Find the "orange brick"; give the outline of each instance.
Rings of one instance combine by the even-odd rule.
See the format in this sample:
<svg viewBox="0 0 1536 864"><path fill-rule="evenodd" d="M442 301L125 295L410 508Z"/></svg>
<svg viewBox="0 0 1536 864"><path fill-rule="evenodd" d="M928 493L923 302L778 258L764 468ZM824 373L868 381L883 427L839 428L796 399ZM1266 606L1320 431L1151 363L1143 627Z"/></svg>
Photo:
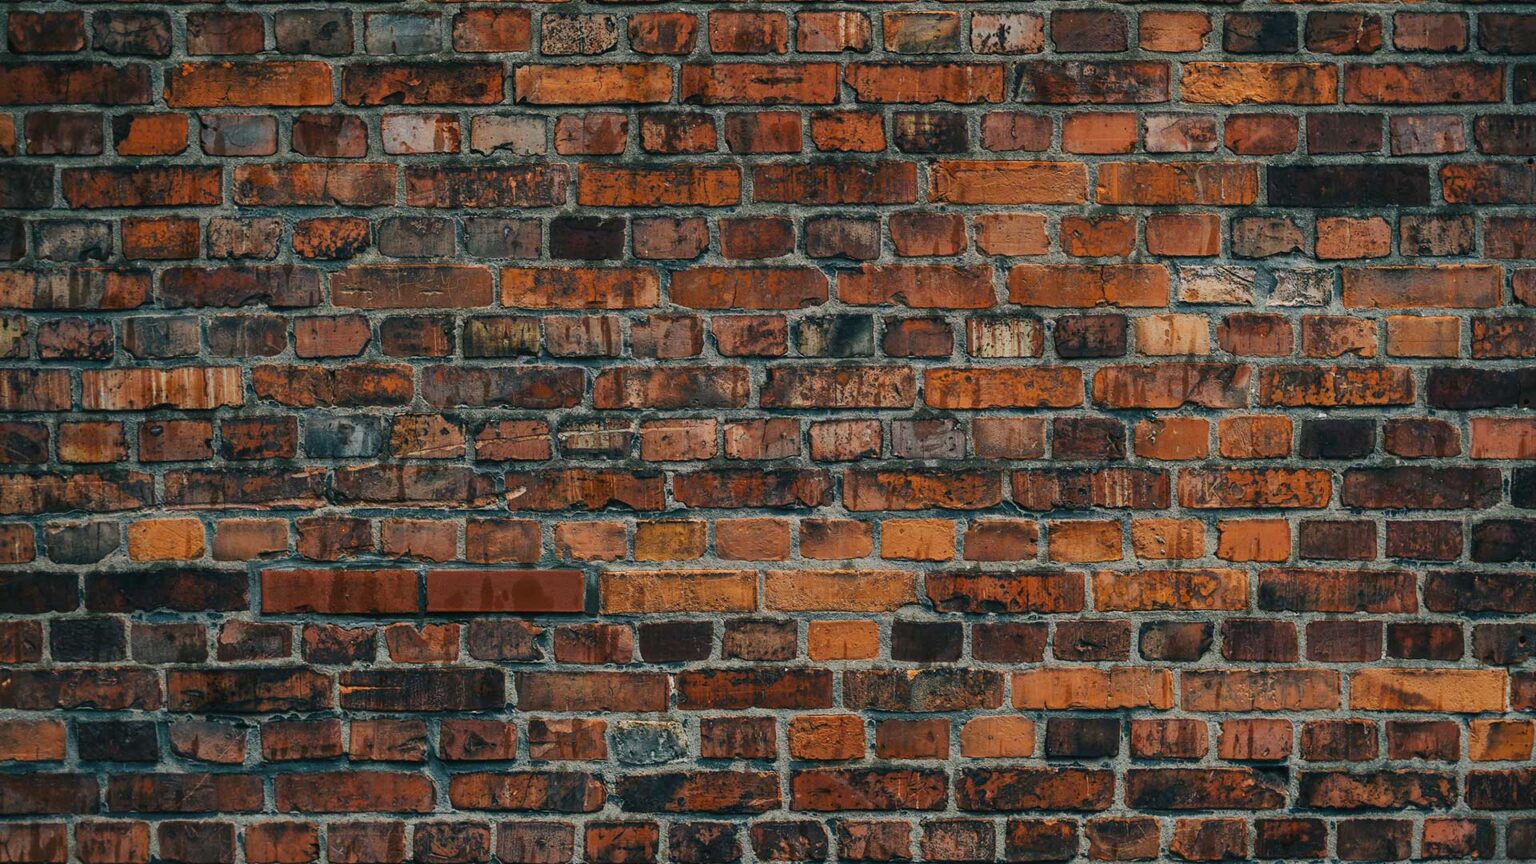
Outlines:
<svg viewBox="0 0 1536 864"><path fill-rule="evenodd" d="M1233 519L1218 521L1218 545L1217 556L1224 560L1238 562L1259 561L1270 562L1287 560L1290 556L1291 534L1289 523L1278 519Z"/></svg>
<svg viewBox="0 0 1536 864"><path fill-rule="evenodd" d="M1253 204L1257 197L1259 183L1256 165L1228 162L1107 162L1100 164L1096 200L1102 204L1153 205L1166 204L1235 205Z"/></svg>
<svg viewBox="0 0 1536 864"><path fill-rule="evenodd" d="M1071 153L1103 155L1129 153L1134 150L1137 138L1138 123L1136 114L1119 112L1107 113L1068 114L1064 119L1062 129L1062 146L1065 151Z"/></svg>
<svg viewBox="0 0 1536 864"><path fill-rule="evenodd" d="M1379 668L1359 670L1350 676L1350 707L1355 710L1454 713L1474 713L1506 710L1507 673L1502 670L1470 669L1415 669Z"/></svg>
<svg viewBox="0 0 1536 864"><path fill-rule="evenodd" d="M1498 306L1502 295L1503 269L1496 266L1474 265L1446 265L1437 267L1345 267L1341 274L1344 306L1354 308L1418 309L1423 308L1480 308Z"/></svg>
<svg viewBox="0 0 1536 864"><path fill-rule="evenodd" d="M60 424L58 430L58 456L61 461L73 463L96 464L125 461L128 456L123 424L115 422L78 422Z"/></svg>
<svg viewBox="0 0 1536 864"><path fill-rule="evenodd" d="M319 106L333 103L331 65L320 61L269 61L260 63L209 62L185 64L166 70L165 103L171 107L294 106Z"/></svg>
<svg viewBox="0 0 1536 864"><path fill-rule="evenodd" d="M1015 708L1041 710L1111 710L1142 707L1167 709L1172 705L1172 674L1166 669L1119 667L1108 669L1071 668L1045 668L1013 674L1013 704Z"/></svg>
<svg viewBox="0 0 1536 864"><path fill-rule="evenodd" d="M1536 459L1536 419L1513 417L1476 417L1469 421L1472 440L1470 454L1473 458L1492 459Z"/></svg>
<svg viewBox="0 0 1536 864"><path fill-rule="evenodd" d="M638 561L676 561L697 559L705 555L707 523L697 520L678 520L674 521L642 522L635 526L633 558Z"/></svg>
<svg viewBox="0 0 1536 864"><path fill-rule="evenodd" d="M1135 322L1135 344L1140 353L1157 356L1184 355L1204 355L1210 353L1210 322L1205 316L1189 314L1160 314L1137 318Z"/></svg>
<svg viewBox="0 0 1536 864"><path fill-rule="evenodd" d="M757 576L754 570L698 570L694 571L612 571L601 574L600 587L602 610L607 613L622 614L680 611L743 612L756 610L757 604Z"/></svg>
<svg viewBox="0 0 1536 864"><path fill-rule="evenodd" d="M788 729L790 755L798 759L825 761L855 759L862 758L866 753L865 727L863 718L857 715L804 715L791 718Z"/></svg>
<svg viewBox="0 0 1536 864"><path fill-rule="evenodd" d="M1338 92L1338 69L1333 65L1316 63L1226 62L1199 61L1183 64L1182 89L1184 99L1189 102L1227 105L1246 104L1286 104L1317 105L1335 103Z"/></svg>
<svg viewBox="0 0 1536 864"><path fill-rule="evenodd" d="M879 152L886 148L886 140L882 115L875 112L842 111L812 114L810 127L812 141L818 150L834 152Z"/></svg>
<svg viewBox="0 0 1536 864"><path fill-rule="evenodd" d="M801 521L799 530L801 554L808 558L823 560L840 560L864 558L873 552L873 531L871 523L845 519L807 519Z"/></svg>
<svg viewBox="0 0 1536 864"><path fill-rule="evenodd" d="M967 561L1017 561L1034 559L1038 551L1039 529L1037 523L1027 520L986 519L973 522L967 527L963 541L963 554Z"/></svg>
<svg viewBox="0 0 1536 864"><path fill-rule="evenodd" d="M1028 758L1035 753L1036 724L1028 718L1009 716L980 716L967 720L960 733L961 755L968 758Z"/></svg>
<svg viewBox="0 0 1536 864"><path fill-rule="evenodd" d="M1244 571L1228 569L1183 569L1179 570L1142 570L1134 572L1097 571L1093 576L1094 601L1097 609L1107 611L1196 610L1239 610L1248 608L1248 576Z"/></svg>
<svg viewBox="0 0 1536 864"><path fill-rule="evenodd" d="M382 550L384 555L438 561L448 561L456 558L458 543L458 526L455 522L430 520L400 519L385 519L380 521L380 534Z"/></svg>
<svg viewBox="0 0 1536 864"><path fill-rule="evenodd" d="M1178 256L1213 256L1219 254L1221 249L1221 219L1213 214L1154 214L1146 216L1146 244L1148 252L1155 255Z"/></svg>
<svg viewBox="0 0 1536 864"><path fill-rule="evenodd" d="M764 601L766 608L781 611L889 611L917 601L915 574L903 571L867 570L768 570L764 576Z"/></svg>
<svg viewBox="0 0 1536 864"><path fill-rule="evenodd" d="M814 620L809 623L807 641L808 657L814 661L857 660L877 658L880 651L879 627L877 622L869 620Z"/></svg>
<svg viewBox="0 0 1536 864"><path fill-rule="evenodd" d="M1276 761L1285 759L1291 755L1293 728L1289 720L1273 718L1242 718L1221 722L1218 744L1218 754L1221 759L1244 761Z"/></svg>
<svg viewBox="0 0 1536 864"><path fill-rule="evenodd" d="M1119 522L1082 520L1060 521L1047 522L1047 554L1051 561L1082 563L1119 560L1123 557L1121 527Z"/></svg>
<svg viewBox="0 0 1536 864"><path fill-rule="evenodd" d="M1404 357L1454 358L1460 355L1460 319L1449 316L1389 316L1386 321L1387 327L1387 352L1389 356Z"/></svg>
<svg viewBox="0 0 1536 864"><path fill-rule="evenodd" d="M515 69L513 87L517 101L535 105L640 104L665 102L670 98L673 85L672 70L664 64L602 64L519 66Z"/></svg>
<svg viewBox="0 0 1536 864"><path fill-rule="evenodd" d="M1209 17L1201 12L1163 11L1148 11L1139 16L1141 48L1155 52L1192 52L1201 50L1205 43L1205 36L1213 29Z"/></svg>
<svg viewBox="0 0 1536 864"><path fill-rule="evenodd" d="M880 526L881 536L881 557L888 559L932 561L943 561L953 559L955 552L955 525L952 520L936 519L896 519L883 521Z"/></svg>
<svg viewBox="0 0 1536 864"><path fill-rule="evenodd" d="M1063 204L1082 203L1087 200L1087 174L1085 165L1063 161L941 161L930 167L933 201L960 204Z"/></svg>
<svg viewBox="0 0 1536 864"><path fill-rule="evenodd" d="M1533 743L1536 739L1536 725L1529 721L1474 719L1469 724L1469 736L1468 757L1475 761L1502 761L1525 762L1531 758Z"/></svg>
<svg viewBox="0 0 1536 864"><path fill-rule="evenodd" d="M1281 458L1291 455L1292 422L1289 417L1272 415L1249 415L1223 418L1218 425L1219 451L1223 457L1236 459Z"/></svg>
<svg viewBox="0 0 1536 864"><path fill-rule="evenodd" d="M1380 217L1355 218L1347 217L1326 217L1317 219L1315 254L1319 260L1335 260L1383 257L1391 254L1392 229L1388 221Z"/></svg>
<svg viewBox="0 0 1536 864"><path fill-rule="evenodd" d="M1131 526L1131 538L1136 558L1157 560L1176 559L1197 559L1205 556L1205 525L1198 520L1182 519L1135 519Z"/></svg>
<svg viewBox="0 0 1536 864"><path fill-rule="evenodd" d="M1050 241L1047 234L1045 216L1037 214L982 214L974 218L977 249L987 255L1027 256L1044 255L1050 251Z"/></svg>
<svg viewBox="0 0 1536 864"><path fill-rule="evenodd" d="M768 561L788 559L790 550L790 525L787 520L771 518L749 518L745 519L723 519L715 522L715 541L717 553L721 558L732 560Z"/></svg>
<svg viewBox="0 0 1536 864"><path fill-rule="evenodd" d="M144 561L190 560L202 557L205 549L205 530L201 521L194 518L141 519L128 527L128 549L131 559Z"/></svg>
<svg viewBox="0 0 1536 864"><path fill-rule="evenodd" d="M1276 712L1337 709L1341 705L1339 673L1329 670L1293 669L1260 670L1188 670L1180 673L1181 698L1184 710L1202 712Z"/></svg>
<svg viewBox="0 0 1536 864"><path fill-rule="evenodd" d="M1168 417L1138 421L1134 431L1134 448L1137 455L1143 458L1176 461L1205 458L1209 452L1210 426L1208 421L1202 418Z"/></svg>

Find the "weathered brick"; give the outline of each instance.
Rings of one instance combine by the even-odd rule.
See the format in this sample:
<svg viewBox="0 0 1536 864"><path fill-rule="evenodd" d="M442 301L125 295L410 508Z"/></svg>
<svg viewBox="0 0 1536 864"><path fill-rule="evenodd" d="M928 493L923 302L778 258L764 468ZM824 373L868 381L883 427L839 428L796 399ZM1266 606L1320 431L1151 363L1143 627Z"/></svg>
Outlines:
<svg viewBox="0 0 1536 864"><path fill-rule="evenodd" d="M264 106L287 107L329 105L332 99L332 70L328 64L317 61L269 61L260 63L188 63L175 68L166 76L165 97L167 106L194 108L236 106Z"/></svg>

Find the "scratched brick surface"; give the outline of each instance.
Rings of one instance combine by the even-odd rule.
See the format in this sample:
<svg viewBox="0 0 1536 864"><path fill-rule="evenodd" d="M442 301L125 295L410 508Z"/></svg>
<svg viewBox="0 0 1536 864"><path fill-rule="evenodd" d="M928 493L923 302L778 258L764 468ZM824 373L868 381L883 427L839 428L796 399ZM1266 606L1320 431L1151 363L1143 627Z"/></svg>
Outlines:
<svg viewBox="0 0 1536 864"><path fill-rule="evenodd" d="M0 862L242 864L507 862L1527 860L1536 846L1536 6L1495 2L490 2L484 3L34 2L5 2L0 79Z"/></svg>

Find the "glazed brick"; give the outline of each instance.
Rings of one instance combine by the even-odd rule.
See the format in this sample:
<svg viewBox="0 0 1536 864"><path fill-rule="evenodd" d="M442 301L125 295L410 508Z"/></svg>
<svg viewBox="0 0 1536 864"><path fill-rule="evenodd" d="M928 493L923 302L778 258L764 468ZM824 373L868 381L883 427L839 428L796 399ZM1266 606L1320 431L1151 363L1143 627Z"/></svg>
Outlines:
<svg viewBox="0 0 1536 864"><path fill-rule="evenodd" d="M4 12L8 53L0 70L0 760L0 859L31 861L463 862L1504 859L1536 857L1531 733L1536 483L1536 324L1534 16L1513 7L1430 3L1403 9L1258 3L1170 9L1049 3L1036 8L564 4L108 9L69 2Z"/></svg>

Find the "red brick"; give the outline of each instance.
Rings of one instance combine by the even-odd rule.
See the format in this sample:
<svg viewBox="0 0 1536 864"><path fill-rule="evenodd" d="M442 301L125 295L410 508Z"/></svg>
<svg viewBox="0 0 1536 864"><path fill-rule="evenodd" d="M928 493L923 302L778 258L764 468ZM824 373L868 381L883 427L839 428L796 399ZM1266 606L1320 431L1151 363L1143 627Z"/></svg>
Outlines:
<svg viewBox="0 0 1536 864"><path fill-rule="evenodd" d="M428 612L576 612L584 610L584 581L579 571L563 570L540 571L472 570L428 570L426 586L426 608Z"/></svg>
<svg viewBox="0 0 1536 864"><path fill-rule="evenodd" d="M168 106L197 108L236 106L266 106L287 107L329 105L332 100L332 73L329 65L319 61L268 61L259 63L188 63L167 71L164 97Z"/></svg>
<svg viewBox="0 0 1536 864"><path fill-rule="evenodd" d="M980 162L940 161L931 168L932 194L937 201L967 204L1064 204L1081 203L1086 200L1087 173L1085 165L1068 162Z"/></svg>
<svg viewBox="0 0 1536 864"><path fill-rule="evenodd" d="M1201 61L1184 64L1182 84L1184 96L1190 102L1228 105L1247 104L1291 104L1312 105L1333 103L1337 97L1339 76L1336 67L1323 64L1254 62L1214 62Z"/></svg>
<svg viewBox="0 0 1536 864"><path fill-rule="evenodd" d="M416 573L406 570L267 570L262 573L263 609L269 612L294 612L309 611L330 614L369 614L414 613L418 610Z"/></svg>
<svg viewBox="0 0 1536 864"><path fill-rule="evenodd" d="M514 70L513 96L515 101L538 105L635 104L666 102L670 96L673 78L671 68L660 64L617 64L613 65L518 66Z"/></svg>

